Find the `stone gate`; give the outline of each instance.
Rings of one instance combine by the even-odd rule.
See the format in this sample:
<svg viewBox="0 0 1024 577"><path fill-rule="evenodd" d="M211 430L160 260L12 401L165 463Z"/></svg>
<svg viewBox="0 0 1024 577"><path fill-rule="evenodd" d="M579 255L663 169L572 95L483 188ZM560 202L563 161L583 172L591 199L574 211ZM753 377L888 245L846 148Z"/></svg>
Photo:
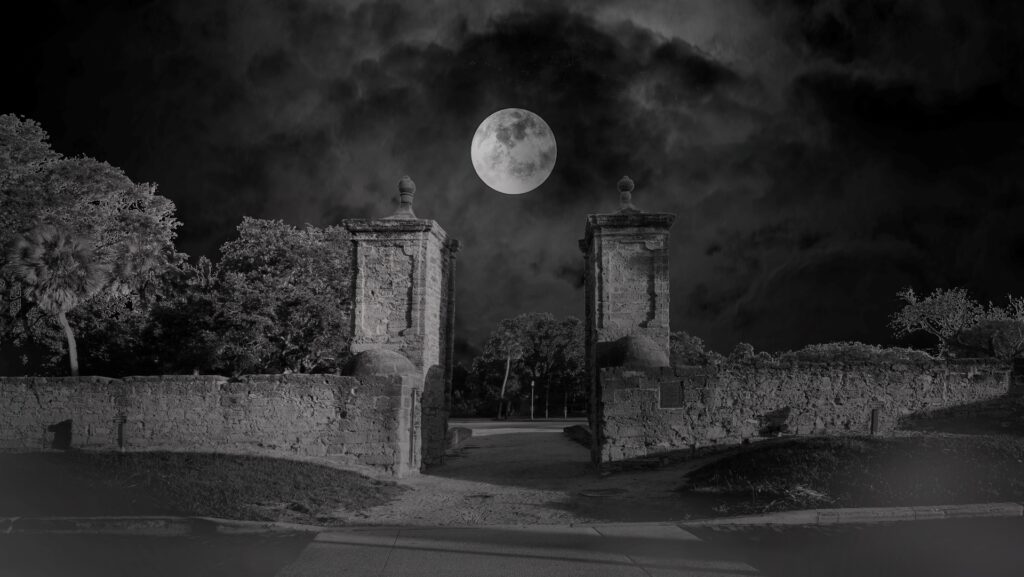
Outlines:
<svg viewBox="0 0 1024 577"><path fill-rule="evenodd" d="M422 465L440 464L444 457L451 390L451 374L453 366L454 290L455 256L459 248L458 241L450 238L436 221L418 218L412 210L416 184L406 175L399 183L400 205L393 215L377 219L351 219L341 222L351 234L354 247L354 299L352 349L354 353L379 349L393 351L407 358L418 370L423 380L422 391L405 400L412 413L422 412L421 431L412 431L413 436L421 435L414 443L421 444Z"/></svg>
<svg viewBox="0 0 1024 577"><path fill-rule="evenodd" d="M589 215L584 238L579 243L585 259L585 347L587 374L590 390L589 418L592 434L592 461L600 463L611 458L604 437L606 419L614 415L606 415L604 396L623 394L602 386L601 368L625 365L658 369L669 366L669 268L668 237L675 215L664 213L648 213L640 210L632 203L633 181L625 176L619 182L620 208L616 213Z"/></svg>
<svg viewBox="0 0 1024 577"><path fill-rule="evenodd" d="M924 353L856 360L839 358L806 360L794 355L736 358L715 365L673 366L670 361L669 292L669 231L675 218L673 214L643 212L632 205L633 182L625 176L619 182L620 208L616 213L589 215L580 247L585 257L585 351L590 395L591 457L599 465L682 450L687 451L739 444L782 435L861 435L890 434L908 419L942 410L969 411L1015 392L1010 365L997 359L935 359Z"/></svg>

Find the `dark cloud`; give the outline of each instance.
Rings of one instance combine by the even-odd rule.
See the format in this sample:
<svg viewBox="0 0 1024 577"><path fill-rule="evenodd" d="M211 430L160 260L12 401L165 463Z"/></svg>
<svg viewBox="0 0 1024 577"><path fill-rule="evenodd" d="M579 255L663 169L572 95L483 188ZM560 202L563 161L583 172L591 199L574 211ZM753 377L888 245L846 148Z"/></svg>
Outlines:
<svg viewBox="0 0 1024 577"><path fill-rule="evenodd" d="M124 167L134 179L156 181L179 208L183 249L211 255L245 215L319 224L390 213L397 180L407 172L417 181L416 213L435 220L463 241L458 280L458 323L467 351L501 318L529 310L581 315L581 259L576 246L587 213L616 209L615 181L626 172L637 181L636 203L647 210L677 212L672 245L673 323L726 350L741 339L772 349L834 339L885 340L896 289L910 283L922 290L961 283L985 299L1024 289L1024 234L1018 232L1021 217L1024 78L1021 8L1011 2L795 1L787 2L476 2L456 0L417 3L306 1L160 1L93 5L65 2L39 7L25 24L43 31L9 68L20 83L7 108L40 119L62 152L90 154ZM482 118L506 106L526 108L546 119L558 141L557 167L542 188L519 198L488 190L474 174L468 155L471 137Z"/></svg>

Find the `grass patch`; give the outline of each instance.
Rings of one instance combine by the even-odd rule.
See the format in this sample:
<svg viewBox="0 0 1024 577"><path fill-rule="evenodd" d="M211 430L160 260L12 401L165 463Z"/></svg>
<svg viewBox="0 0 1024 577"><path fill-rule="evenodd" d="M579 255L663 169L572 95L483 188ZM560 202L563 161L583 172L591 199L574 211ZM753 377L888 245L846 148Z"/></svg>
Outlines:
<svg viewBox="0 0 1024 577"><path fill-rule="evenodd" d="M980 436L930 435L886 438L868 437L802 438L764 444L708 464L690 473L682 490L715 495L721 499L715 510L723 514L743 514L811 508L934 505L1024 500L1024 440L1006 437Z"/></svg>
<svg viewBox="0 0 1024 577"><path fill-rule="evenodd" d="M63 453L0 454L0 469L4 469L5 484L14 485L5 493L26 503L36 503L43 511L16 514L85 514L75 509L87 502L91 511L100 511L104 514L172 514L206 516L245 520L276 521L317 524L335 524L330 512L340 508L355 512L386 503L404 489L391 482L375 480L360 474L311 463L256 456L174 452L118 453L71 451ZM46 512L47 508L70 508L73 512Z"/></svg>

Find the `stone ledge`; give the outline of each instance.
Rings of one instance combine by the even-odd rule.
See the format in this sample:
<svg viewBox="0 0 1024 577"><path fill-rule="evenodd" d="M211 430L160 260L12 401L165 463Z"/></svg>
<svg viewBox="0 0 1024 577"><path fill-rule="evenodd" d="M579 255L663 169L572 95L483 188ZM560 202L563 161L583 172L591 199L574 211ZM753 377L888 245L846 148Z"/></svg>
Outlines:
<svg viewBox="0 0 1024 577"><path fill-rule="evenodd" d="M670 213L656 213L638 212L636 213L616 213L594 214L588 215L587 226L588 232L594 228L609 226L614 227L671 227L677 215Z"/></svg>
<svg viewBox="0 0 1024 577"><path fill-rule="evenodd" d="M923 520L998 517L1024 517L1024 504L1013 502L995 503L952 505L888 507L827 509L790 511L761 515L707 519L681 522L679 526L781 525L823 525L846 524L867 524Z"/></svg>
<svg viewBox="0 0 1024 577"><path fill-rule="evenodd" d="M235 534L278 532L321 532L324 527L288 523L233 520L208 517L144 516L140 517L18 517L0 518L0 534L94 534L117 535L180 536L195 534L208 534L212 533Z"/></svg>

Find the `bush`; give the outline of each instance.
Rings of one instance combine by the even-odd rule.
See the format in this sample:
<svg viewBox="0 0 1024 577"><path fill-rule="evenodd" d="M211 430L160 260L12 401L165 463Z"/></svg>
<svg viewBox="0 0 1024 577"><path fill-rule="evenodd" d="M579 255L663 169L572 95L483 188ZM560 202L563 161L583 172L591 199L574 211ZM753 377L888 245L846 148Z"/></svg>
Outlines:
<svg viewBox="0 0 1024 577"><path fill-rule="evenodd" d="M670 361L673 366L684 366L718 364L724 361L724 357L717 352L707 349L702 339L682 331L670 333Z"/></svg>
<svg viewBox="0 0 1024 577"><path fill-rule="evenodd" d="M809 345L799 350L786 352L779 355L779 360L787 360L809 362L836 362L859 361L890 362L907 362L933 360L934 358L926 352L907 348L887 348L859 342L835 342Z"/></svg>

